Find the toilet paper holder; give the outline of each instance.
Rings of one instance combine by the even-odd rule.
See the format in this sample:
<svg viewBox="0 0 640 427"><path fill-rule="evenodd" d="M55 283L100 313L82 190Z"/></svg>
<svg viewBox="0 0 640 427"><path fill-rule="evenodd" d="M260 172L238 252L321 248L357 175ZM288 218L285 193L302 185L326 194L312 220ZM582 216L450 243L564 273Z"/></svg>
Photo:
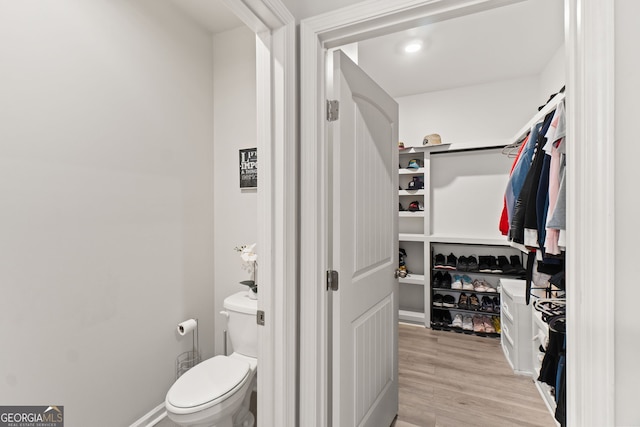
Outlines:
<svg viewBox="0 0 640 427"><path fill-rule="evenodd" d="M199 341L197 323L198 319L190 319L178 325L178 331L180 335L184 335L185 330L184 325L195 320L195 325L186 330L191 330L192 336L192 350L181 353L176 360L176 380L187 371L199 363L200 363L201 359L199 352Z"/></svg>

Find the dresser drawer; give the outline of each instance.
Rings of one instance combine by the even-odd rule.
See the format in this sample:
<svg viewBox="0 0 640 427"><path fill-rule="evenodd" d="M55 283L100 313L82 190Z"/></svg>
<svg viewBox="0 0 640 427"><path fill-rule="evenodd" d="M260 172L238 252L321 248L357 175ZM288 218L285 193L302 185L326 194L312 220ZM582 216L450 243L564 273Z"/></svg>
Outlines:
<svg viewBox="0 0 640 427"><path fill-rule="evenodd" d="M532 328L531 307L526 305L524 294L526 286L524 280L506 279L500 279L501 297L501 336L503 349L506 356L514 371L519 374L532 375L532 357L531 353L532 349Z"/></svg>

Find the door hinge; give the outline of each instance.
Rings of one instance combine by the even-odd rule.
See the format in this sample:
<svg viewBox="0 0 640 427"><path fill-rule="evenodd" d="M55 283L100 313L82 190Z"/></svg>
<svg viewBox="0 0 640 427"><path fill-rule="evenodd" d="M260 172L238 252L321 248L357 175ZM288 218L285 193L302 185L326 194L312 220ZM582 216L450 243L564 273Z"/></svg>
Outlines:
<svg viewBox="0 0 640 427"><path fill-rule="evenodd" d="M256 320L258 325L265 325L265 312L262 310L258 310L256 316Z"/></svg>
<svg viewBox="0 0 640 427"><path fill-rule="evenodd" d="M339 101L337 100L327 100L326 103L327 114L326 116L328 121L330 122L337 121L339 117Z"/></svg>
<svg viewBox="0 0 640 427"><path fill-rule="evenodd" d="M328 270L326 273L326 290L338 291L339 279L339 275L337 271L332 270Z"/></svg>

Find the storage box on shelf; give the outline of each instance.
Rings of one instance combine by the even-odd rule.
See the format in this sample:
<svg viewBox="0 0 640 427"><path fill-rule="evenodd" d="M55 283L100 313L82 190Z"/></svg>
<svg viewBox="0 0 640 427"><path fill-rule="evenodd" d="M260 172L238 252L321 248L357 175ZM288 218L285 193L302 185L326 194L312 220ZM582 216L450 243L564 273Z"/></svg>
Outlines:
<svg viewBox="0 0 640 427"><path fill-rule="evenodd" d="M451 243L431 243L431 255L432 260L430 281L431 295L431 328L449 330L484 336L499 337L501 328L500 315L500 278L517 277L523 273L520 253L504 243L500 245L486 245Z"/></svg>

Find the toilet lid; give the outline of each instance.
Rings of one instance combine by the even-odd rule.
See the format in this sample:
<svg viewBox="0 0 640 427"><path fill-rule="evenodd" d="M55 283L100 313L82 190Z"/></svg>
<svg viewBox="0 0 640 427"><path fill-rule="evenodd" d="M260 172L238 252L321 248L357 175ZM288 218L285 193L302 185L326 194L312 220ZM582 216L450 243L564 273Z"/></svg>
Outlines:
<svg viewBox="0 0 640 427"><path fill-rule="evenodd" d="M170 389L167 395L168 402L175 407L184 408L190 408L203 405L222 398L245 380L250 370L249 363L243 360L221 356L216 356L205 361L190 369L177 380Z"/></svg>

